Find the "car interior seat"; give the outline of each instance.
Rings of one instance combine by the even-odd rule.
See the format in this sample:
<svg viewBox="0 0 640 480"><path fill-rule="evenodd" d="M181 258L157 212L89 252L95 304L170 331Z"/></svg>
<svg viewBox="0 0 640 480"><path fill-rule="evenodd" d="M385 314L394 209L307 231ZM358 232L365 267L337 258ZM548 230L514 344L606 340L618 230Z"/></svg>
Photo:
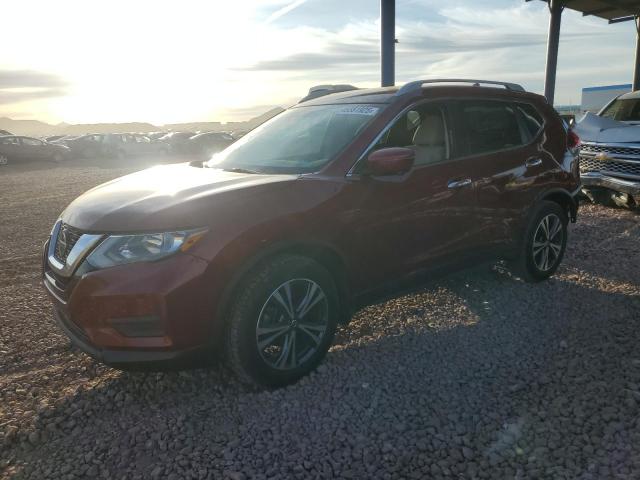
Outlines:
<svg viewBox="0 0 640 480"><path fill-rule="evenodd" d="M434 112L430 112L425 114L415 132L413 138L413 144L410 148L414 149L416 153L415 161L415 165L424 165L444 161L447 157L447 146L444 127L442 117L439 113Z"/></svg>

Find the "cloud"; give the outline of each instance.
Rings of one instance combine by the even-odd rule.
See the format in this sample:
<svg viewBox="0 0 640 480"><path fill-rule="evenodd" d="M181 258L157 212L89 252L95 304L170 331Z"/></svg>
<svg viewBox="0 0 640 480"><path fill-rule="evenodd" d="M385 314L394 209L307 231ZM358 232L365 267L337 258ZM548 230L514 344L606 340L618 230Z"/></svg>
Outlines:
<svg viewBox="0 0 640 480"><path fill-rule="evenodd" d="M304 4L307 0L296 0L283 7L279 9L270 15L265 22L267 24L272 22L282 17L293 10Z"/></svg>
<svg viewBox="0 0 640 480"><path fill-rule="evenodd" d="M546 8L530 8L529 4L506 8L498 5L480 7L475 5L441 8L429 15L398 15L396 27L396 75L398 82L417 78L452 77L498 78L522 83L527 89L542 91L547 38L548 12ZM253 64L239 67L235 70L274 74L287 81L304 81L312 79L310 83L377 83L379 76L379 22L375 19L349 23L334 30L312 28L302 25L288 29L292 34L306 27L305 35L314 41L289 53L263 58ZM580 82L606 83L625 73L625 68L607 68L607 77L602 73L596 81L591 75L588 80L572 73L584 70L585 65L592 65L602 70L595 58L619 58L618 52L625 39L605 23L569 12L563 20L559 69L559 90L565 98L575 98L580 87ZM307 7L295 11L300 15Z"/></svg>
<svg viewBox="0 0 640 480"><path fill-rule="evenodd" d="M27 70L0 70L0 104L5 105L31 100L49 98L63 96L66 92L67 82L60 77L49 73Z"/></svg>

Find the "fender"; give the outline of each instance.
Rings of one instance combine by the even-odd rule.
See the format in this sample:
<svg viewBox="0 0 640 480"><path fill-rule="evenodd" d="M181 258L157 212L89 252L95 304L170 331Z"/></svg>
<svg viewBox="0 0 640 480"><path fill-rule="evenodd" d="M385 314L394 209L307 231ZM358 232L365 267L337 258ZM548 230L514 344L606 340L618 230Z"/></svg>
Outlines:
<svg viewBox="0 0 640 480"><path fill-rule="evenodd" d="M328 269L336 281L340 303L341 317L338 323L347 323L352 314L352 305L348 263L343 255L331 245L321 241L309 239L298 239L278 241L261 249L239 266L221 295L216 314L216 318L224 318L226 309L233 294L238 286L249 272L267 259L280 254L299 254L320 260L328 254L337 260L340 264L337 269L332 264Z"/></svg>
<svg viewBox="0 0 640 480"><path fill-rule="evenodd" d="M541 201L549 199L554 199L556 200L561 199L565 201L569 210L569 216L571 223L575 223L577 219L578 206L578 202L576 198L580 191L581 187L579 187L573 192L569 192L568 190L561 188L553 188L542 192L536 197L534 205Z"/></svg>

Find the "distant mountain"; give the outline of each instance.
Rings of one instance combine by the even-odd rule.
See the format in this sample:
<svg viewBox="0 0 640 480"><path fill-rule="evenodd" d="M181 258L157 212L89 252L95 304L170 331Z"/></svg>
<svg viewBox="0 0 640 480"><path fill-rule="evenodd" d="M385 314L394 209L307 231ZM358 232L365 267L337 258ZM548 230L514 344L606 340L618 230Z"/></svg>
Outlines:
<svg viewBox="0 0 640 480"><path fill-rule="evenodd" d="M33 132L43 132L38 135L53 135L57 130L57 126L34 120L15 120L5 117L0 117L0 129L9 131L13 133L25 135L33 135Z"/></svg>
<svg viewBox="0 0 640 480"><path fill-rule="evenodd" d="M235 122L199 122L172 124L158 126L148 123L135 122L129 123L68 124L64 123L53 125L35 120L16 120L5 117L0 117L0 129L9 131L17 135L36 136L61 135L80 135L90 133L111 133L168 131L226 131L251 130L284 110L280 107L276 107L247 121Z"/></svg>

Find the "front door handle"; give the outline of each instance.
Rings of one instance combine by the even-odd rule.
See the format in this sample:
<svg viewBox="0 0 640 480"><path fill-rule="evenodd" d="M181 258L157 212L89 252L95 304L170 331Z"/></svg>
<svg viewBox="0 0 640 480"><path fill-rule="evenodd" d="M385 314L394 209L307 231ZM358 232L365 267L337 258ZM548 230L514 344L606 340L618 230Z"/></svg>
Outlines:
<svg viewBox="0 0 640 480"><path fill-rule="evenodd" d="M471 179L463 179L461 180L452 180L447 183L448 189L457 189L469 186L473 183Z"/></svg>
<svg viewBox="0 0 640 480"><path fill-rule="evenodd" d="M532 167L538 166L542 164L542 159L538 158L529 158L525 163L525 167L529 168Z"/></svg>

